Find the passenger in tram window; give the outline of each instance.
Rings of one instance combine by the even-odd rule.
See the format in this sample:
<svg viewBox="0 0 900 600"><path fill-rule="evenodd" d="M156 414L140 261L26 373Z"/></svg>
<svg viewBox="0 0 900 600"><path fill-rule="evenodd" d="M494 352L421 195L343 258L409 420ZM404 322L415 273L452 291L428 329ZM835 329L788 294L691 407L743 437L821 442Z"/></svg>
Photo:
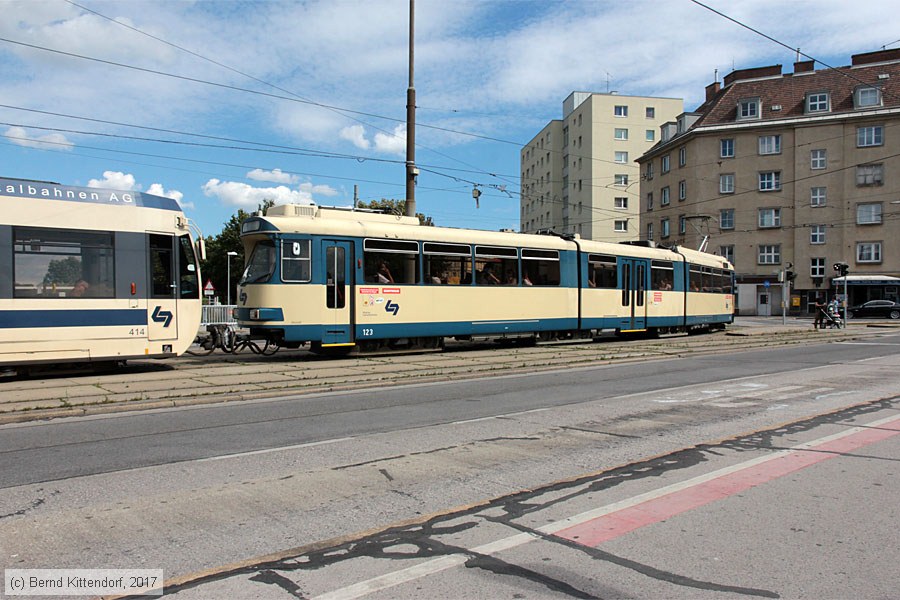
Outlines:
<svg viewBox="0 0 900 600"><path fill-rule="evenodd" d="M514 286L518 283L516 274L511 271L506 271L504 278L504 285L510 285Z"/></svg>
<svg viewBox="0 0 900 600"><path fill-rule="evenodd" d="M528 273L523 274L523 284L527 286L532 286L533 284L530 277Z"/></svg>
<svg viewBox="0 0 900 600"><path fill-rule="evenodd" d="M492 264L488 263L489 264L485 264L481 272L481 275L479 283L483 284L492 285L497 285L501 283L499 278L494 274L494 269Z"/></svg>
<svg viewBox="0 0 900 600"><path fill-rule="evenodd" d="M380 265L376 274L377 279L378 283L386 284L390 283L394 283L394 279L392 275L386 262L382 261Z"/></svg>
<svg viewBox="0 0 900 600"><path fill-rule="evenodd" d="M83 279L79 279L74 285L69 295L73 297L84 297L86 294L90 285L88 282Z"/></svg>
<svg viewBox="0 0 900 600"><path fill-rule="evenodd" d="M665 278L661 280L660 289L663 290L672 290L672 286L671 281Z"/></svg>

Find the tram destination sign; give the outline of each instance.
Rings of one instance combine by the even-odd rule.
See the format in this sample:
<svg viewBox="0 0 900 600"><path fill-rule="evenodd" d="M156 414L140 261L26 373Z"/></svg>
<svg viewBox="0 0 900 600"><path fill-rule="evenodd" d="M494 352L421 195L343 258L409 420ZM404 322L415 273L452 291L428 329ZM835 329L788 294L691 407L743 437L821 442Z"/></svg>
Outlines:
<svg viewBox="0 0 900 600"><path fill-rule="evenodd" d="M53 200L95 203L111 205L134 206L179 211L182 209L174 199L135 191L66 186L49 182L42 182L7 179L0 179L0 196L31 198L45 200Z"/></svg>

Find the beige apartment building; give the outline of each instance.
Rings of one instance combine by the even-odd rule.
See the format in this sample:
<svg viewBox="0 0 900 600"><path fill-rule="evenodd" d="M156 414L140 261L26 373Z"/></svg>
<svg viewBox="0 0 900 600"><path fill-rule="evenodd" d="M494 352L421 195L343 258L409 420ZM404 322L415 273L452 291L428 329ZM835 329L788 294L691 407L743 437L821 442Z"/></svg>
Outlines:
<svg viewBox="0 0 900 600"><path fill-rule="evenodd" d="M848 290L850 306L872 299L898 299L900 261L900 49L854 55L850 66L815 70L814 61L795 62L793 73L782 73L781 65L736 70L706 88L706 102L693 112L685 113L661 127L660 141L638 160L641 170L641 239L696 248L707 242L707 250L729 258L736 267L738 314L781 315L783 300L788 313L809 315L816 298L832 297L844 289L835 285L835 262L849 264ZM790 294L782 298L780 274L786 271L796 274Z"/></svg>
<svg viewBox="0 0 900 600"><path fill-rule="evenodd" d="M520 207L521 231L531 233L544 230L575 234L588 239L616 242L636 240L640 238L639 213L639 167L634 161L657 142L661 124L673 119L684 110L682 99L617 95L613 93L574 92L563 102L563 119L552 121L521 150L521 194Z"/></svg>

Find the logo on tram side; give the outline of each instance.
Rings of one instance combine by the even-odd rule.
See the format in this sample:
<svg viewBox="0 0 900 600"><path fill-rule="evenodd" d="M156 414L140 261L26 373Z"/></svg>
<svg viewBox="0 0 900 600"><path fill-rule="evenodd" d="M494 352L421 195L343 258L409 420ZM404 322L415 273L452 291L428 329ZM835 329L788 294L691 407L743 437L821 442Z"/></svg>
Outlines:
<svg viewBox="0 0 900 600"><path fill-rule="evenodd" d="M170 324L174 314L170 311L163 311L161 306L156 306L150 318L155 322L164 323L163 327L168 327Z"/></svg>
<svg viewBox="0 0 900 600"><path fill-rule="evenodd" d="M399 304L396 303L390 300L388 300L385 305L385 312L392 312L395 317L398 313L400 308Z"/></svg>

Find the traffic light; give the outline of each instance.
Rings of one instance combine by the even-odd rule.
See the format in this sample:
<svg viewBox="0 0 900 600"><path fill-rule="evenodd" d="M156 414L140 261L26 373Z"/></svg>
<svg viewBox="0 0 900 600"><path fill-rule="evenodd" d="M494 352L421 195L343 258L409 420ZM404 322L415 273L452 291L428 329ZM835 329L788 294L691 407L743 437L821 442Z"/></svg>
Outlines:
<svg viewBox="0 0 900 600"><path fill-rule="evenodd" d="M785 277L786 281L790 284L795 280L797 275L796 272L790 270L786 270L788 271L785 271Z"/></svg>
<svg viewBox="0 0 900 600"><path fill-rule="evenodd" d="M833 268L841 277L846 276L849 272L849 264L841 262L836 262L838 263L834 263Z"/></svg>

